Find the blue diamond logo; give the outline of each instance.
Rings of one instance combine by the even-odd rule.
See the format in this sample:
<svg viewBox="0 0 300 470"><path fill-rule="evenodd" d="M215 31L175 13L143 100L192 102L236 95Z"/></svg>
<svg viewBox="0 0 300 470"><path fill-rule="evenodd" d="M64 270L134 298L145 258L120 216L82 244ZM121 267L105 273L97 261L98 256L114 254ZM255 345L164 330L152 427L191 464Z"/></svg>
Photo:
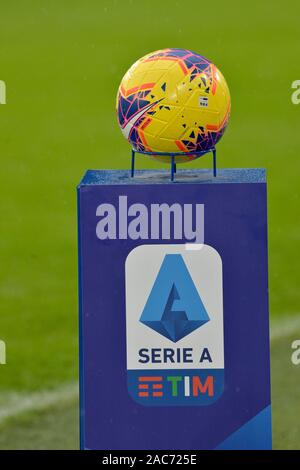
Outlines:
<svg viewBox="0 0 300 470"><path fill-rule="evenodd" d="M184 261L180 254L170 254L165 256L139 321L174 342L178 341L209 321L210 319Z"/></svg>

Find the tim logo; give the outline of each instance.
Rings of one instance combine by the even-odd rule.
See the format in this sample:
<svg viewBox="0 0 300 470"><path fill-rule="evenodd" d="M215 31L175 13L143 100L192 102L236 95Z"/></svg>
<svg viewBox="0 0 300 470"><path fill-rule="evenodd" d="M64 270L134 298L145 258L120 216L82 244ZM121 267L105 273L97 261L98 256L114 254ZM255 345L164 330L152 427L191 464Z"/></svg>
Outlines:
<svg viewBox="0 0 300 470"><path fill-rule="evenodd" d="M217 400L223 392L224 384L223 317L222 262L218 252L208 245L199 245L199 249L187 250L185 245L144 245L132 250L126 261L126 306L128 390L132 398L140 404L154 406L207 405Z"/></svg>

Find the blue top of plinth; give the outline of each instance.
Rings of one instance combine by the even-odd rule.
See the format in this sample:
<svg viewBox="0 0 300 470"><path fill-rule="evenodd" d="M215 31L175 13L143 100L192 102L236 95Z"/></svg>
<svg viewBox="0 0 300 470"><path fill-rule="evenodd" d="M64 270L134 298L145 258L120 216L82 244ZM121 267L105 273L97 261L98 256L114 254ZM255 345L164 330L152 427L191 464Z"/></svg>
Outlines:
<svg viewBox="0 0 300 470"><path fill-rule="evenodd" d="M266 170L261 168L243 169L217 169L217 177L214 177L212 170L202 169L179 169L173 182L170 181L170 170L136 170L134 178L130 177L130 170L87 170L81 181L79 186L94 185L126 185L153 184L209 184L232 183L266 183Z"/></svg>

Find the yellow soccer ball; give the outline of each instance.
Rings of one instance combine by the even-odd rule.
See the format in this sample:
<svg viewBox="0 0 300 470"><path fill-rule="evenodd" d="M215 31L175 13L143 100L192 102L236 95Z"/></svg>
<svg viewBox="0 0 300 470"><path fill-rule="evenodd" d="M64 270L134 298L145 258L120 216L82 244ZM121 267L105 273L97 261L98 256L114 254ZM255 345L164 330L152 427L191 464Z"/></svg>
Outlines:
<svg viewBox="0 0 300 470"><path fill-rule="evenodd" d="M170 156L161 153L181 153L175 158L176 163L191 161L198 157L200 152L209 152L221 138L228 123L231 105L229 89L224 77L214 64L204 57L188 50L176 49L164 49L146 55L133 64L122 79L117 96L117 117L122 132L136 151L159 153L154 158L166 162L170 162Z"/></svg>

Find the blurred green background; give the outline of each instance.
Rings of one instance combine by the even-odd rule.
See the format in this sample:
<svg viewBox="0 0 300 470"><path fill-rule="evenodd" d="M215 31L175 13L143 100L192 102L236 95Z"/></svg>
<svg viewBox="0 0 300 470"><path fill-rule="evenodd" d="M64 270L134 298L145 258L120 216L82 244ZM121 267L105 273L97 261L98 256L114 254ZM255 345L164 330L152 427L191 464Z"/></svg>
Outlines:
<svg viewBox="0 0 300 470"><path fill-rule="evenodd" d="M127 69L137 58L151 51L167 47L190 48L211 59L224 73L232 94L232 114L230 124L218 147L220 167L266 167L268 172L270 308L275 333L272 337L272 384L275 448L300 448L298 413L299 369L290 363L291 340L300 336L299 306L300 294L300 278L298 257L300 242L298 223L300 170L300 107L291 104L291 83L300 77L298 58L300 47L299 23L300 5L296 0L286 2L257 0L250 2L216 0L212 2L157 0L146 2L131 0L90 0L86 2L75 0L3 0L1 4L0 27L0 77L7 85L7 104L0 107L0 154L1 158L0 239L1 274L0 283L0 336L7 344L7 365L0 368L0 448L53 448L78 446L77 400L77 258L75 186L87 168L129 168L129 147L120 132L115 117L115 97L120 80ZM140 159L139 167L153 168L158 164L147 159ZM205 157L189 166L204 167L212 163Z"/></svg>

